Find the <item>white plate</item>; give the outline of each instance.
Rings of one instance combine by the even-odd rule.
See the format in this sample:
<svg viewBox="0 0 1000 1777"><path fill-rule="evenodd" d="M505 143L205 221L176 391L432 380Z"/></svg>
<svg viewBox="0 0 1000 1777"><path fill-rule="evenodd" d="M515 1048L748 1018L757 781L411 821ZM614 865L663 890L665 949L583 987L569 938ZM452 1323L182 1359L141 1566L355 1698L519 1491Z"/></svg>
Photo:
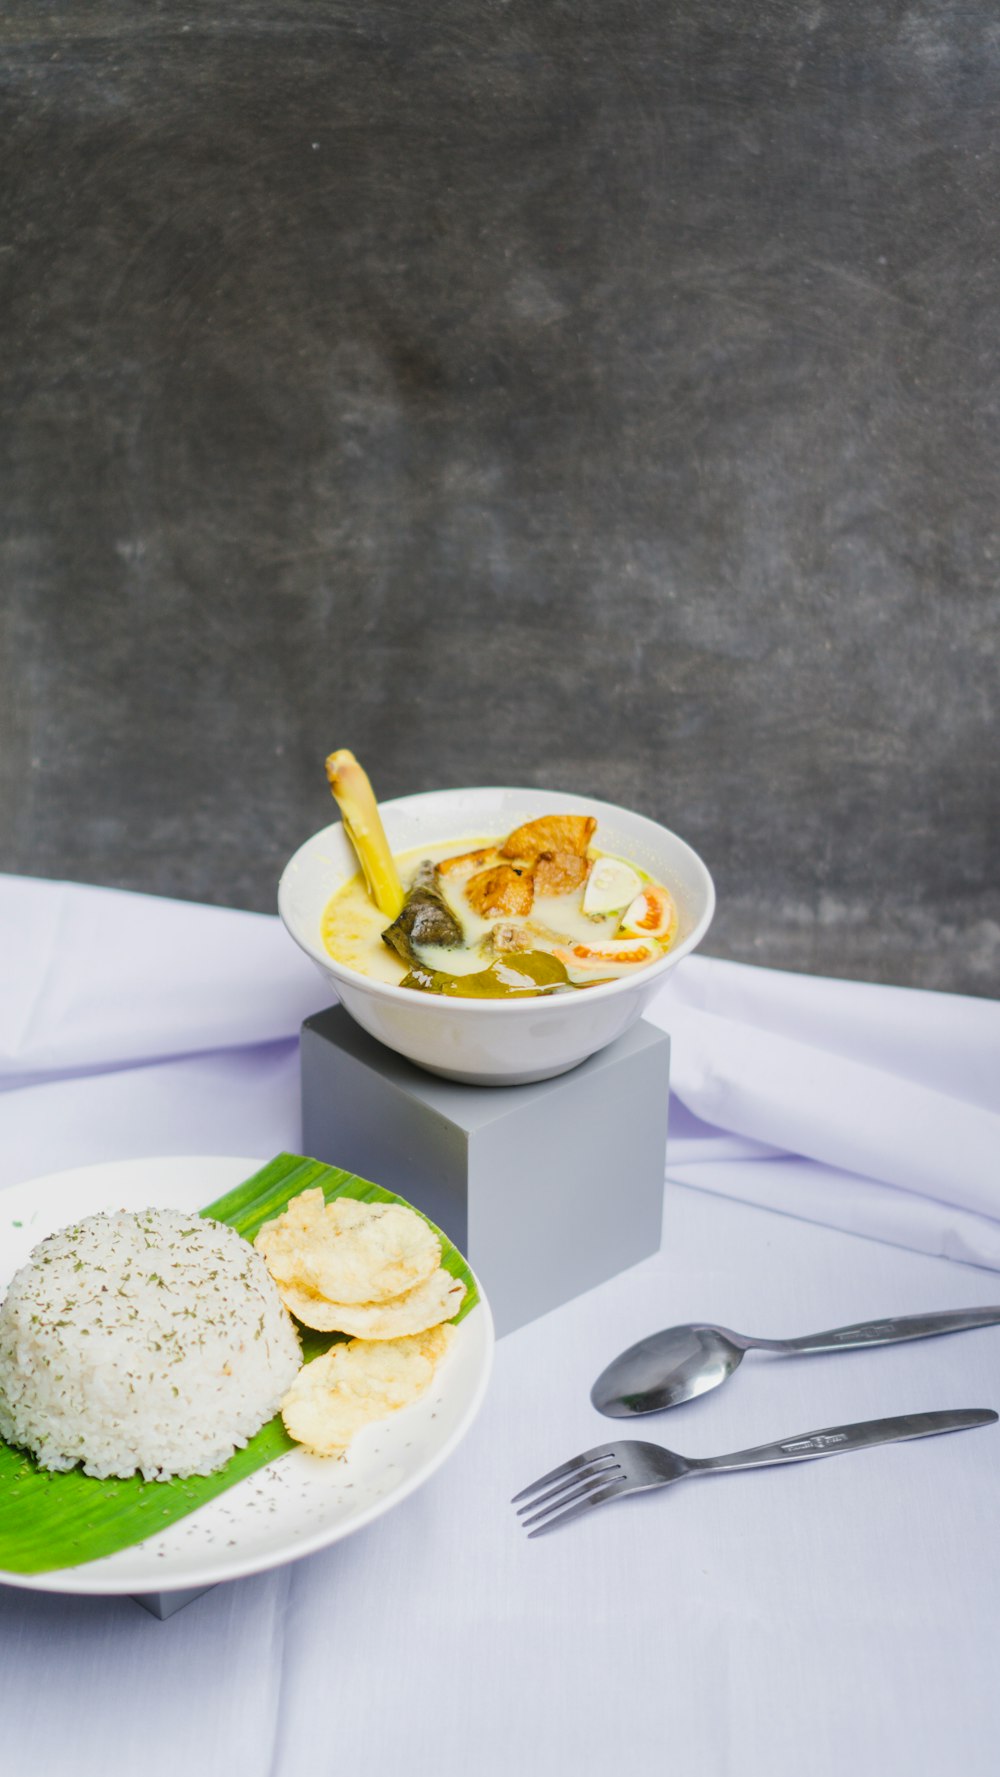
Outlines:
<svg viewBox="0 0 1000 1777"><path fill-rule="evenodd" d="M428 1396L359 1434L344 1461L329 1461L292 1450L153 1538L82 1566L26 1575L0 1570L0 1583L28 1589L78 1594L130 1594L193 1589L258 1573L319 1550L365 1526L408 1496L440 1467L467 1432L483 1400L491 1367L494 1341L492 1315L480 1288L480 1303L464 1318ZM111 1162L48 1175L0 1192L0 1292L40 1239L70 1221L101 1210L173 1207L194 1212L233 1188L267 1162L254 1158L183 1157Z"/></svg>

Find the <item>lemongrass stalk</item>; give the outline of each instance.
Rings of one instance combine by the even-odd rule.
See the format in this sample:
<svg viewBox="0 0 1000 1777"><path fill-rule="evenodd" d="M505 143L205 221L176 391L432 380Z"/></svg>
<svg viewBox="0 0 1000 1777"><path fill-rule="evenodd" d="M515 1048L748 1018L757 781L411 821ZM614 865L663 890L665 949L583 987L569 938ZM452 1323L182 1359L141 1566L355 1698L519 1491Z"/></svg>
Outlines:
<svg viewBox="0 0 1000 1777"><path fill-rule="evenodd" d="M331 791L340 810L345 831L358 857L369 893L381 912L391 921L397 918L404 904L404 894L394 863L370 781L353 754L348 749L339 749L326 759L326 771Z"/></svg>

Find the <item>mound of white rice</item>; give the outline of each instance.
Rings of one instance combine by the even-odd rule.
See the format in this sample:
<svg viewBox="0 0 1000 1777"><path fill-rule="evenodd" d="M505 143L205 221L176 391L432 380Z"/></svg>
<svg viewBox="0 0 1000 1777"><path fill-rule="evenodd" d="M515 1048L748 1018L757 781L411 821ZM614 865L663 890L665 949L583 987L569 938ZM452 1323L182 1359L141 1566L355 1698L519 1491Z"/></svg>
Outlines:
<svg viewBox="0 0 1000 1777"><path fill-rule="evenodd" d="M84 1472L97 1477L141 1475L148 1480L211 1473L273 1416L302 1363L297 1334L262 1260L250 1244L228 1226L171 1209L95 1214L46 1238L13 1278L0 1311L0 1433L9 1443L29 1449L43 1468L62 1470L81 1462Z"/></svg>

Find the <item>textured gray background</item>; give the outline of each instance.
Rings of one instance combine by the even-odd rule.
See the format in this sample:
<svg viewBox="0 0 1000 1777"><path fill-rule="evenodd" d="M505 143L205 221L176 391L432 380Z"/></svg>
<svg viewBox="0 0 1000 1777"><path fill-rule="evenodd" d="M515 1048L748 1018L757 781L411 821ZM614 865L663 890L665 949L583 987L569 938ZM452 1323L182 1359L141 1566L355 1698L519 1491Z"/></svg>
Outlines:
<svg viewBox="0 0 1000 1777"><path fill-rule="evenodd" d="M756 962L986 993L1000 992L997 680L1000 28L991 9L949 4L607 0L294 0L181 8L95 2L82 10L32 3L8 12L2 30L3 628L0 658L0 867L270 910L283 859L331 815L321 760L334 745L353 746L384 796L475 781L551 784L627 802L667 822L703 851L721 892L708 950Z"/></svg>

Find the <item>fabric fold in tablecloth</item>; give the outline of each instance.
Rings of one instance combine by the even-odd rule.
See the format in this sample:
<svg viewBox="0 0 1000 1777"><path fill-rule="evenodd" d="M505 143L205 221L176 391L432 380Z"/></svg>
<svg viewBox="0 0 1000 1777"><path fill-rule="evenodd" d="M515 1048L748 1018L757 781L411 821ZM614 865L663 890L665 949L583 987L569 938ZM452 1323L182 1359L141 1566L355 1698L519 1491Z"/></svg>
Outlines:
<svg viewBox="0 0 1000 1777"><path fill-rule="evenodd" d="M678 1181L879 1239L1000 1269L1000 1002L799 975L694 956L679 964L645 1016L671 1033L673 1106L667 1172ZM134 1152L223 1152L232 1105L244 1104L249 1123L262 1080L271 1080L294 1142L295 1041L303 1018L330 1002L330 989L273 917L79 885L0 876L0 1117L6 1121L0 1184L26 1176L18 1155L38 1151L38 1119L52 1124L51 1166L73 1164L58 1140L60 1090L78 1096L84 1076L101 1076L102 1115L125 1115ZM214 1079L210 1091L191 1091L200 1056ZM121 1069L133 1076L116 1088L110 1076Z"/></svg>
<svg viewBox="0 0 1000 1777"><path fill-rule="evenodd" d="M679 966L646 1015L672 1035L672 1089L683 1110L673 1118L667 1170L672 1178L858 1233L1000 1269L1000 1004L993 1000L797 975L694 956Z"/></svg>
<svg viewBox="0 0 1000 1777"><path fill-rule="evenodd" d="M318 970L299 952L275 917L90 886L0 876L0 1086L225 1049L236 1050L296 1037L303 1018L330 999Z"/></svg>

